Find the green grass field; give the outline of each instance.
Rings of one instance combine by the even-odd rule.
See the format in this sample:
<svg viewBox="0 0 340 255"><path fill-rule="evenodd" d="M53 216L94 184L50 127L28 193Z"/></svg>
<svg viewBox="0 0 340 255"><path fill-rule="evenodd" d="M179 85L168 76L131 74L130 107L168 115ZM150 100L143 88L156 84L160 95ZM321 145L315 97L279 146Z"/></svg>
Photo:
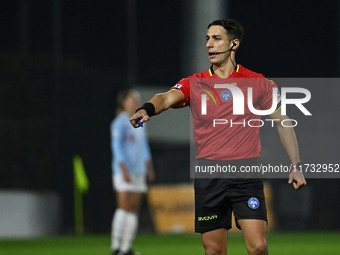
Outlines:
<svg viewBox="0 0 340 255"><path fill-rule="evenodd" d="M81 237L66 236L61 237L27 240L0 240L0 255L82 255L110 255L110 240L109 236L89 236ZM311 233L269 233L268 237L269 249L269 253L277 255L333 255L340 254L340 232L327 233L319 232ZM165 235L139 234L134 244L134 249L145 255L204 255L199 234L188 235ZM228 254L237 255L246 253L242 236L238 234L230 234L229 239Z"/></svg>

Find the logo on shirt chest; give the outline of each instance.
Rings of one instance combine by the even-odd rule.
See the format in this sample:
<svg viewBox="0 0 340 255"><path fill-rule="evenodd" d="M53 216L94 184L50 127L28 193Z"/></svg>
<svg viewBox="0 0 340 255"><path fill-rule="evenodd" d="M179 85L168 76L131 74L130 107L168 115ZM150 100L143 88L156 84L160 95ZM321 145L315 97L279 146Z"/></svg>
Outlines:
<svg viewBox="0 0 340 255"><path fill-rule="evenodd" d="M229 102L232 98L232 93L230 91L226 90L222 91L224 92L221 92L220 96L222 100L222 101L227 102ZM237 83L232 83L229 85L237 86Z"/></svg>
<svg viewBox="0 0 340 255"><path fill-rule="evenodd" d="M227 91L223 91L220 95L220 96L222 100L222 101L227 102L229 102L232 98L232 94L231 92L226 90Z"/></svg>

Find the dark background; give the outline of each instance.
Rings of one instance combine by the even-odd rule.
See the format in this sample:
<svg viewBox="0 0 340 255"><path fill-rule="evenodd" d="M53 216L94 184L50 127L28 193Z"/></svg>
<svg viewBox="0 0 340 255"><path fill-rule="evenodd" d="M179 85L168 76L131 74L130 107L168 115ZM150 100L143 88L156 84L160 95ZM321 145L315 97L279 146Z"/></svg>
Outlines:
<svg viewBox="0 0 340 255"><path fill-rule="evenodd" d="M115 203L111 182L111 159L109 126L115 111L115 98L119 89L131 86L128 80L128 42L126 1L112 1L76 0L70 1L15 0L0 2L1 27L0 54L0 156L0 189L17 189L59 192L62 203L62 232L73 232L73 187L72 156L76 153L82 156L90 183L90 192L84 197L86 232L109 232ZM229 17L238 20L245 27L245 35L237 57L239 63L268 77L340 77L339 55L340 46L339 21L340 9L336 1L229 1ZM190 47L189 43L190 31L183 31L187 20L183 2L170 0L156 1L137 1L136 82L142 86L157 85L171 86L185 75L190 75L181 69L181 53ZM281 222L279 230L340 229L340 222L332 222L340 212L338 200L340 187L338 180L309 180L310 187L318 187L310 193L308 211L285 211L284 202L274 208ZM157 177L157 183L189 182L189 145L164 143L153 141L151 145ZM141 213L145 223L141 228L147 232L153 229L145 202ZM305 222L300 226L289 226L289 217L297 213L303 215ZM273 191L281 201L290 201L294 194L280 197L281 191L279 187ZM60 2L60 16L56 15L54 4ZM169 153L177 159L175 163L168 158ZM286 180L280 181L276 187Z"/></svg>

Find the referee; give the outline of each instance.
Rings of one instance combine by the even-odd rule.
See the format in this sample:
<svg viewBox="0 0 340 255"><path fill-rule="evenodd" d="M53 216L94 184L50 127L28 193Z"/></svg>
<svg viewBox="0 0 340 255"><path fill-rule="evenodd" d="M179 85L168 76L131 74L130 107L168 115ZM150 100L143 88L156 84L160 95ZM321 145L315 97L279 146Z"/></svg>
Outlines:
<svg viewBox="0 0 340 255"><path fill-rule="evenodd" d="M259 133L259 127L244 125L250 120L259 120L260 116L256 115L245 107L243 115L233 115L233 100L236 101L235 96L225 89L218 89L208 82L211 77L217 80L225 79L225 83L232 84L242 91L246 100L249 86L244 80L252 80L252 96L254 108L260 110L272 109L274 103L272 90L277 87L275 83L269 81L261 74L252 71L236 63L235 56L243 36L243 28L237 21L229 19L212 21L208 26L206 37L206 48L211 66L208 70L181 80L166 93L157 94L141 107L137 109L135 114L129 120L135 128L141 126L137 124L149 121L150 117L158 114L170 108L179 108L190 106L193 118L194 134L198 162L217 162L226 163L231 162L237 166L245 164L252 164L261 156L261 147ZM231 227L231 216L233 211L235 216L236 226L242 230L248 254L268 254L266 237L267 221L267 215L263 190L263 184L260 179L242 178L195 178L195 231L201 234L202 241L206 255L227 255L227 241L228 231ZM303 173L299 171L300 161L296 136L288 116L282 115L279 105L275 111L269 115L277 130L282 144L291 162L292 167L288 182L297 190L306 185ZM213 125L211 120L220 119L227 120L225 125ZM201 97L203 90L209 95L211 100ZM202 87L192 88L197 83ZM276 96L279 102L279 92ZM287 125L281 126L282 121Z"/></svg>

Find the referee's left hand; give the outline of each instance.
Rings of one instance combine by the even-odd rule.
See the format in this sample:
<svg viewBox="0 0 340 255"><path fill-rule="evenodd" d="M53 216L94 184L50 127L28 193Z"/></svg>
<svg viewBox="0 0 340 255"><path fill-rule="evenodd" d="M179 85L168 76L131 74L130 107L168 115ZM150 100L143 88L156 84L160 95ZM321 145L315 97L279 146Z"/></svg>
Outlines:
<svg viewBox="0 0 340 255"><path fill-rule="evenodd" d="M302 172L296 169L293 169L289 175L289 179L288 182L289 184L293 184L294 189L297 190L301 188L307 184L307 183Z"/></svg>

